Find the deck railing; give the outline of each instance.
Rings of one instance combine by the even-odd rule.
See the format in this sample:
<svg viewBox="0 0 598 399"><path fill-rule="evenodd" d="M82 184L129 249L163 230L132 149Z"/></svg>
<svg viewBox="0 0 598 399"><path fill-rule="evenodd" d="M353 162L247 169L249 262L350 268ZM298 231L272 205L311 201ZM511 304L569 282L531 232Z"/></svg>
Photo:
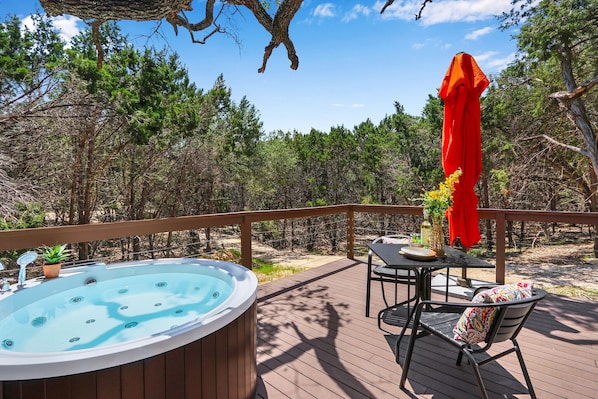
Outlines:
<svg viewBox="0 0 598 399"><path fill-rule="evenodd" d="M346 252L348 258L355 259L355 216L360 213L391 215L422 215L422 208L415 206L369 205L346 204L342 205L276 210L237 212L145 220L76 225L0 231L0 251L26 249L62 243L71 244L120 238L234 225L238 225L240 230L241 252L241 265L252 268L252 224L260 222L334 215L344 215L346 219ZM504 283L505 279L506 239L507 225L508 221L542 222L547 223L563 223L575 225L591 225L598 226L598 213L495 209L478 209L480 220L494 220L494 240L496 251L496 282Z"/></svg>

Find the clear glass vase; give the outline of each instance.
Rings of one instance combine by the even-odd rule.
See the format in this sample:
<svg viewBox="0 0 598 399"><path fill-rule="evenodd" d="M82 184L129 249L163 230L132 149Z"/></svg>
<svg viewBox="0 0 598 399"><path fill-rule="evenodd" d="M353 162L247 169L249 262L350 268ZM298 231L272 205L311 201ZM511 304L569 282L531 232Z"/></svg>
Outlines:
<svg viewBox="0 0 598 399"><path fill-rule="evenodd" d="M430 242L430 249L435 251L437 257L441 258L445 256L445 240L444 235L443 224L442 219L436 220L438 219L433 219L432 224L432 228Z"/></svg>

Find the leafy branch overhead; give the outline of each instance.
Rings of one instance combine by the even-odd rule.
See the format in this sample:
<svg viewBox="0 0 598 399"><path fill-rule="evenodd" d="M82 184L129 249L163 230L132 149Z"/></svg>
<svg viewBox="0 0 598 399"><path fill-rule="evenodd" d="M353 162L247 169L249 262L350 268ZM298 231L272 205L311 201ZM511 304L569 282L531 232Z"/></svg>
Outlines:
<svg viewBox="0 0 598 399"><path fill-rule="evenodd" d="M299 59L289 33L290 24L304 0L224 0L220 2L217 10L215 10L216 0L207 0L201 21L193 22L189 20L186 12L192 11L192 0L39 0L42 6L48 15L55 16L66 14L78 17L88 22L92 28L94 42L98 53L98 67L102 67L103 59L103 51L99 37L99 28L104 22L113 20L158 21L165 20L171 24L178 35L179 27L186 29L190 33L192 42L202 44L213 35L217 33L226 33L224 28L218 23L225 9L232 7L233 14L241 6L249 9L258 22L271 36L271 40L265 48L262 64L258 72L263 73L273 50L281 44L286 48L291 69L296 70L299 65ZM205 33L202 39L197 39L194 35L198 32ZM381 13L394 1L388 0L382 9ZM430 0L424 0L419 15L425 6ZM269 9L275 9L273 18L269 13Z"/></svg>

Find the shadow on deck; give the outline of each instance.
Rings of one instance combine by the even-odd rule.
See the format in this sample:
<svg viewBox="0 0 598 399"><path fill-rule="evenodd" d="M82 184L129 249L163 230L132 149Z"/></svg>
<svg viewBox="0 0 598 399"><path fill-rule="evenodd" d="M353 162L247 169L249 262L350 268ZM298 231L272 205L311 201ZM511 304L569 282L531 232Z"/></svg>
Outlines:
<svg viewBox="0 0 598 399"><path fill-rule="evenodd" d="M378 330L375 310L369 318L364 317L366 263L343 259L258 287L258 398L278 399L329 398L478 398L479 391L469 365L455 366L456 352L436 338L430 337L418 341L417 345L427 345L427 351L415 351L406 390L399 390L398 383L408 339L407 334L402 342L400 364L395 363L393 349L394 335ZM538 398L596 398L598 385L598 305L592 301L549 295L536 309L520 335L519 340ZM483 367L482 374L491 398L529 398L516 356L512 354ZM372 310L383 308L379 286L373 285ZM433 294L434 299L442 299L444 295Z"/></svg>

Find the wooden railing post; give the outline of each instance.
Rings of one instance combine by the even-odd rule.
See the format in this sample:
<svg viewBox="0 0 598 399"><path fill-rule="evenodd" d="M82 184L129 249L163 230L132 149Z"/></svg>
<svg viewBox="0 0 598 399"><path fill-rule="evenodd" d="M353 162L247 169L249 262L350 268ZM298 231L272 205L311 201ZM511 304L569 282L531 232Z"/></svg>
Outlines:
<svg viewBox="0 0 598 399"><path fill-rule="evenodd" d="M355 238L354 223L354 212L352 208L349 208L347 212L347 258L354 259L354 242Z"/></svg>
<svg viewBox="0 0 598 399"><path fill-rule="evenodd" d="M252 225L251 221L247 216L243 216L241 222L240 226L241 232L240 236L241 242L241 264L247 268L251 270L252 268L252 239L251 235L252 231Z"/></svg>
<svg viewBox="0 0 598 399"><path fill-rule="evenodd" d="M505 278L506 272L505 268L506 250L505 243L506 233L505 212L498 210L496 213L496 263L495 274L496 282L501 284L505 284Z"/></svg>

